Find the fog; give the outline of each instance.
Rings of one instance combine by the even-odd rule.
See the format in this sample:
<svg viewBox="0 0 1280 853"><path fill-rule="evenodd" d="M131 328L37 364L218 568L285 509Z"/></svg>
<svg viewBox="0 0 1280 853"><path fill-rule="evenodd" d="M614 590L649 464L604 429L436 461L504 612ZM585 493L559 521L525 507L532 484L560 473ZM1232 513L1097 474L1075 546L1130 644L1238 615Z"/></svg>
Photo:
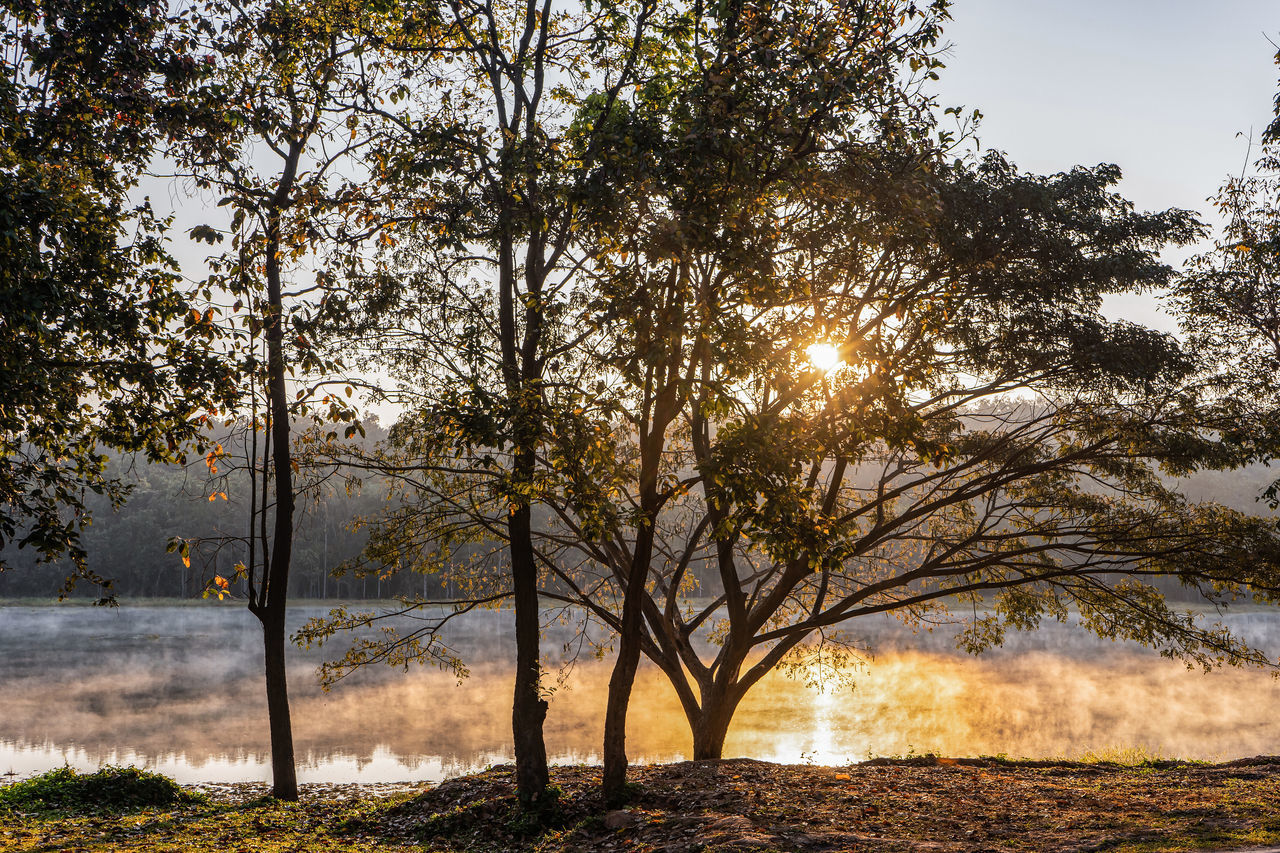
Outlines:
<svg viewBox="0 0 1280 853"><path fill-rule="evenodd" d="M1011 634L1005 647L976 659L955 651L948 630L914 635L887 617L850 627L873 652L862 666L820 690L776 672L748 695L730 731L725 754L786 762L839 764L872 756L932 752L948 755L1077 756L1087 752L1138 747L1160 756L1211 759L1280 752L1280 721L1274 713L1280 685L1267 671L1227 669L1206 674L1129 645L1101 641L1068 626L1051 625L1031 634ZM88 769L105 762L149 765L184 781L266 780L269 775L258 625L241 606L29 607L0 607L0 773L23 775L67 764ZM509 612L478 613L449 635L472 671L460 685L452 674L431 668L375 669L340 683L327 695L316 686L317 651L292 650L291 689L300 778L304 781L434 780L511 760ZM589 656L570 669L552 659L547 742L553 761L597 762L610 662ZM628 753L634 761L678 761L691 753L689 731L674 695L659 672L645 667L638 676L629 725ZM1227 617L1228 624L1275 653L1280 644L1280 615L1248 611ZM556 654L572 629L550 628L545 646ZM298 607L294 625L322 611Z"/></svg>

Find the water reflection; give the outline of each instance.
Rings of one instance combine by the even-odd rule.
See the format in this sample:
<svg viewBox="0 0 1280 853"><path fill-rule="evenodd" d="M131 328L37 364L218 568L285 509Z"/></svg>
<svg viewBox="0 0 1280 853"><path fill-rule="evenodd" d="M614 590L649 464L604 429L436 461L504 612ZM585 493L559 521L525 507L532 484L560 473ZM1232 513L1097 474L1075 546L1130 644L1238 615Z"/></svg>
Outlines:
<svg viewBox="0 0 1280 853"><path fill-rule="evenodd" d="M945 632L914 636L887 619L859 627L877 654L865 669L853 673L853 688L819 691L777 673L747 696L729 736L725 753L785 762L840 763L873 755L931 751L947 754L1071 755L1114 746L1138 746L1167 755L1211 759L1280 752L1280 722L1269 711L1280 697L1280 686L1267 672L1230 670L1206 674L1127 646L1104 643L1056 625L1030 635L1014 635L1006 648L978 660L955 653ZM269 777L256 622L238 607L132 607L114 610L0 607L0 770L26 774L67 763L87 769L106 762L150 765L183 781L263 780ZM290 672L300 778L305 781L437 779L510 760L509 710L511 678L508 614L489 613L466 623L452 638L471 664L471 676L460 685L452 675L434 669L374 670L323 694L314 683L315 652L297 652ZM579 664L552 696L546 732L549 751L557 762L597 762L610 663L593 659ZM690 753L688 730L675 697L660 672L642 669L634 693L628 753L641 762L679 760ZM1231 624L1273 649L1280 645L1280 620L1268 614L1233 615ZM556 649L561 638L553 632L546 645ZM297 621L315 614L300 608Z"/></svg>

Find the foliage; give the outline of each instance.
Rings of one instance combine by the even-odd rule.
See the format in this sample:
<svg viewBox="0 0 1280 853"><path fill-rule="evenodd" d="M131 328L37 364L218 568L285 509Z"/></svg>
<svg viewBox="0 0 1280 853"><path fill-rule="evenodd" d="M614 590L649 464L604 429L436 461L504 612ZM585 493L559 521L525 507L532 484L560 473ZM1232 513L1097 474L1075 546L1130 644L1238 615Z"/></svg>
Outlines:
<svg viewBox="0 0 1280 853"><path fill-rule="evenodd" d="M828 629L859 615L889 611L912 623L963 619L962 646L977 653L1046 618L1072 619L1103 636L1133 640L1199 663L1268 663L1267 656L1219 628L1172 611L1149 578L1170 573L1209 599L1276 595L1280 543L1271 524L1212 504L1191 504L1159 476L1243 463L1237 433L1250 424L1223 409L1197 373L1195 357L1167 335L1100 315L1103 295L1165 287L1173 272L1156 257L1163 245L1190 242L1202 229L1186 211L1140 213L1111 189L1120 173L1113 165L1044 176L1022 174L1000 154L945 163L920 126L905 134L855 109L838 144L781 180L759 165L727 185L760 193L750 208L734 197L693 208L685 201L715 181L703 169L650 182L644 171L606 177L606 237L628 244L600 271L595 340L579 367L577 418L565 417L550 462L569 484L547 537L564 600L579 603L626 637L624 579L643 569L644 650L671 679L694 729L695 758L717 757L735 706L754 682ZM688 122L683 98L667 96L650 107L651 138L668 132L676 153ZM834 370L818 369L806 357L815 343L836 348L843 360ZM643 550L649 528L658 528L653 558ZM753 164L750 149L731 160L735 169Z"/></svg>
<svg viewBox="0 0 1280 853"><path fill-rule="evenodd" d="M365 329L383 331L374 349L411 405L379 464L405 495L385 520L368 556L389 567L459 565L453 554L492 541L518 555L511 520L526 517L543 595L585 608L615 632L622 662L637 644L671 677L695 731L695 757L716 757L737 701L763 674L858 615L891 611L910 623L965 620L962 645L977 653L1046 618L1073 620L1104 636L1134 640L1204 665L1269 661L1220 627L1170 609L1154 579L1168 575L1209 601L1276 594L1280 544L1270 523L1212 503L1190 503L1168 478L1239 465L1251 458L1241 438L1257 425L1216 398L1199 353L1154 330L1102 316L1104 296L1161 289L1174 279L1158 252L1199 238L1203 228L1188 211L1141 212L1113 190L1121 172L1109 164L1046 176L1025 174L1000 154L956 157L969 120L925 96L941 65L936 50L948 6L865 2L839 13L815 4L736 4L699 14L657 6L643 18L667 39L640 41L635 66L618 56L599 66L633 71L634 86L610 87L620 76L571 73L556 120L492 132L490 107L438 93L453 83L478 89L488 78L484 67L403 91L422 119L385 161L389 176L428 191L400 203L408 225L365 285ZM351 662L432 652L433 625L361 650ZM470 601L509 591L479 562ZM842 363L828 372L809 363L813 344L836 348ZM509 119L527 106L516 83L496 94Z"/></svg>
<svg viewBox="0 0 1280 853"><path fill-rule="evenodd" d="M1262 135L1262 149L1251 174L1248 169L1226 181L1213 201L1225 223L1210 249L1190 259L1170 295L1186 336L1209 364L1206 371L1223 408L1245 424L1233 437L1251 457L1265 462L1275 459L1280 452L1276 413L1280 404L1280 94L1276 101L1277 118ZM1273 482L1263 495L1275 509L1280 503L1280 481Z"/></svg>
<svg viewBox="0 0 1280 853"><path fill-rule="evenodd" d="M56 811L78 813L115 812L207 802L207 798L181 789L171 778L134 767L107 766L91 774L81 774L69 767L58 769L0 788L0 811Z"/></svg>
<svg viewBox="0 0 1280 853"><path fill-rule="evenodd" d="M1268 170L1278 152L1266 147L1258 163L1264 170L1254 175L1227 181L1216 198L1216 207L1228 222L1211 251L1193 257L1175 292L1175 303L1182 311L1184 325L1194 341L1226 368L1242 372L1243 384L1255 395L1274 392L1280 368L1280 324L1277 320L1277 226L1280 216L1276 203L1280 182L1276 172Z"/></svg>
<svg viewBox="0 0 1280 853"><path fill-rule="evenodd" d="M341 379L342 361L327 353L316 327L324 313L331 274L315 255L334 222L334 211L352 187L351 179L334 177L357 144L353 142L332 155L325 151L325 140L345 129L337 104L349 84L354 13L348 3L286 3L230 4L212 2L205 11L198 42L210 52L210 69L189 99L211 117L200 129L177 140L170 153L198 189L216 193L229 222L195 226L190 236L213 245L228 241L231 249L210 258L203 293L221 302L208 308L240 383L235 410L249 426L242 458L226 462L245 476L235 487L248 493L251 517L240 540L249 552L243 572L248 581L250 610L267 606L274 572L288 582L288 550L267 528L291 527L294 501L293 420L310 417L316 425L346 421L345 438L362 431L347 400L353 389ZM305 437L309 443L337 440L335 429ZM282 565L273 565L272 550L281 551ZM310 273L314 282L300 285L297 279ZM275 503L273 523L268 525L269 503ZM311 387L298 387L306 377L315 380ZM216 473L217 458L210 458L210 474Z"/></svg>
<svg viewBox="0 0 1280 853"><path fill-rule="evenodd" d="M115 0L20 2L2 6L4 67L0 82L0 249L6 260L0 275L0 358L6 366L0 378L0 541L34 549L45 561L69 553L79 576L88 576L79 534L89 521L84 494L102 494L117 506L128 492L119 480L103 475L103 448L142 452L152 459L171 458L197 434L207 408L218 401L226 371L208 352L207 318L191 306L163 243L164 224L145 202L135 206L128 196L159 138L188 121L179 95L201 72L177 20L168 16L161 5Z"/></svg>

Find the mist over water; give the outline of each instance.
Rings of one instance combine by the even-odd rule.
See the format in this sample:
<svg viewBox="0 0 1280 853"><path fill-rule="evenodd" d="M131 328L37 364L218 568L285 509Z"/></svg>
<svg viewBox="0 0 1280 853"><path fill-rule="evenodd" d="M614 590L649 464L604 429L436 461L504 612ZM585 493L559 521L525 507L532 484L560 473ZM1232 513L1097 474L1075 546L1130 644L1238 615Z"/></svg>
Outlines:
<svg viewBox="0 0 1280 853"><path fill-rule="evenodd" d="M1217 759L1280 752L1279 683L1267 671L1227 669L1206 674L1134 646L1101 641L1069 626L1049 625L1032 634L1011 634L1005 647L976 659L955 651L950 631L914 634L889 618L875 618L848 629L875 652L864 667L848 672L850 684L829 683L820 691L776 672L748 694L729 733L725 754L777 761L839 764L876 755L934 752L947 755L1073 756L1091 750L1136 747L1171 757ZM134 763L156 768L185 782L269 779L259 625L241 606L126 606L115 610L83 607L0 607L0 771L26 775L68 763L87 770L105 763ZM460 685L452 674L431 668L371 669L340 683L326 695L313 676L322 652L292 649L290 685L301 781L435 780L511 760L510 701L512 678L509 613L491 612L471 616L449 634L472 672ZM551 667L547 744L554 761L598 762L610 661L587 656L568 671ZM638 676L629 722L628 755L635 761L677 761L692 754L688 728L673 692L657 669L645 667ZM1242 611L1224 621L1275 655L1280 646L1280 614ZM554 656L573 635L570 628L552 627L543 646ZM324 612L318 608L294 608L293 625Z"/></svg>

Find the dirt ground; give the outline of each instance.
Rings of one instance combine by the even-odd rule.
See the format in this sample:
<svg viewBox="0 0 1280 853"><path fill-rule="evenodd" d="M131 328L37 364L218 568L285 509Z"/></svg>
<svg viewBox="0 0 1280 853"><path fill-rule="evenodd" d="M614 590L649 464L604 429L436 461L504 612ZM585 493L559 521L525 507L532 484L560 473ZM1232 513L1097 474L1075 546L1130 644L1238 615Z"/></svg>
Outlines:
<svg viewBox="0 0 1280 853"><path fill-rule="evenodd" d="M775 765L756 761L689 762L634 769L631 801L622 809L606 810L593 792L600 770L592 767L556 768L552 781L562 789L561 811L551 830L531 831L518 820L510 767L446 782L388 811L375 827L380 834L415 838L432 850L539 850L731 851L1144 851L1256 848L1280 842L1280 757L1262 757L1215 765L1180 762L1154 762L1139 766L1091 763L924 758L876 760L843 768Z"/></svg>

